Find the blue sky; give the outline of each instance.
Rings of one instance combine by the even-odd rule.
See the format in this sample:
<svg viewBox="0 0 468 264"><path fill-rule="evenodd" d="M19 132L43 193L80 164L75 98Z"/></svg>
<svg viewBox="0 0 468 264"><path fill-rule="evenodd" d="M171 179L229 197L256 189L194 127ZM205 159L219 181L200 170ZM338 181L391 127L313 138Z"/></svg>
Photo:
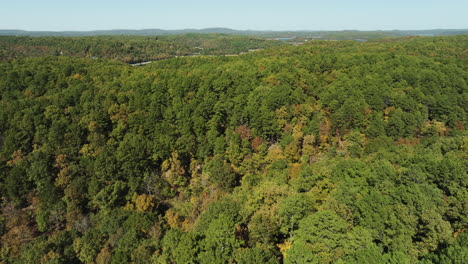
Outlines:
<svg viewBox="0 0 468 264"><path fill-rule="evenodd" d="M132 29L158 28L167 29L222 27L237 29L272 30L343 30L347 29L370 30L456 28L468 28L468 1L464 0L354 0L285 0L281 1L273 0L234 0L230 1L200 0L189 1L185 0L79 0L0 0L0 29L49 30L59 31L64 30Z"/></svg>

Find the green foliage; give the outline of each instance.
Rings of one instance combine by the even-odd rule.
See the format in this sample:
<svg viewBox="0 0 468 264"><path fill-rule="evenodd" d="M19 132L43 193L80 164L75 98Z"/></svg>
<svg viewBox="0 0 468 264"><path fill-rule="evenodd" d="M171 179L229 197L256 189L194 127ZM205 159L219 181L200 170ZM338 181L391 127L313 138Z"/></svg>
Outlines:
<svg viewBox="0 0 468 264"><path fill-rule="evenodd" d="M263 263L268 264L272 264L279 263L275 256L270 252L257 247L252 247L254 248L243 248L236 251L236 257L235 259L236 263L249 264Z"/></svg>
<svg viewBox="0 0 468 264"><path fill-rule="evenodd" d="M382 248L379 247L374 244L373 243L370 247L366 248L344 258L336 262L339 263L345 263L356 264L361 263L365 264L380 263L389 263L387 264L395 263L393 264L402 263L412 263L411 259L410 259L404 254L400 252L390 253L384 253Z"/></svg>
<svg viewBox="0 0 468 264"><path fill-rule="evenodd" d="M0 50L5 50L0 67L0 262L15 263L415 263L465 263L468 216L466 115L467 69L466 48L467 36L375 40L364 43L352 41L309 41L302 46L278 47L236 56L173 57L198 52L202 55L236 53L252 48L278 46L277 42L251 38L221 35L187 35L163 37L0 38ZM128 62L164 59L143 67L133 67L112 60Z"/></svg>
<svg viewBox="0 0 468 264"><path fill-rule="evenodd" d="M98 255L101 246L104 241L101 233L97 230L88 230L83 236L76 238L73 242L73 248L75 252L76 256L81 262L86 263L92 263Z"/></svg>
<svg viewBox="0 0 468 264"><path fill-rule="evenodd" d="M304 257L309 256L311 263L330 263L344 254L344 244L346 240L347 223L333 212L323 210L308 216L301 221L299 225L299 229L294 234L292 248L287 253L287 263L295 263L305 261Z"/></svg>
<svg viewBox="0 0 468 264"><path fill-rule="evenodd" d="M193 233L185 233L177 229L170 229L166 234L162 242L163 253L160 259L168 263L198 263L197 258L200 250L198 244L197 240L200 239Z"/></svg>
<svg viewBox="0 0 468 264"><path fill-rule="evenodd" d="M298 226L300 221L306 216L312 214L314 210L314 202L308 195L304 194L296 194L288 197L281 201L278 212L281 223L281 231L284 233L292 233L296 230Z"/></svg>
<svg viewBox="0 0 468 264"><path fill-rule="evenodd" d="M206 170L210 177L210 181L219 186L223 188L231 188L236 185L238 181L238 177L229 164L226 163L222 158L222 157L217 155L210 161L206 165Z"/></svg>
<svg viewBox="0 0 468 264"><path fill-rule="evenodd" d="M63 231L58 233L52 237L43 237L42 239L38 239L35 243L23 249L18 263L81 263L76 257L74 253L72 245L73 239L77 234L73 232Z"/></svg>
<svg viewBox="0 0 468 264"><path fill-rule="evenodd" d="M116 182L113 184L105 187L94 196L91 204L98 208L102 210L108 210L114 207L120 203L121 205L123 204L122 197L125 193L125 184L122 182Z"/></svg>
<svg viewBox="0 0 468 264"><path fill-rule="evenodd" d="M454 263L465 263L468 259L468 236L464 231L457 239L455 243L446 247L442 249L438 250L437 254L433 253L430 254L423 259L422 263L441 263L445 264Z"/></svg>
<svg viewBox="0 0 468 264"><path fill-rule="evenodd" d="M223 199L223 200L212 203L203 213L199 218L196 226L198 231L203 232L215 218L224 217L231 219L232 222L236 223L240 222L241 219L239 214L240 206L238 203L229 199Z"/></svg>
<svg viewBox="0 0 468 264"><path fill-rule="evenodd" d="M232 261L235 251L242 245L242 241L238 240L235 236L235 222L230 218L224 215L220 215L210 223L204 233L204 238L200 241L201 251L199 257L199 263L228 263Z"/></svg>

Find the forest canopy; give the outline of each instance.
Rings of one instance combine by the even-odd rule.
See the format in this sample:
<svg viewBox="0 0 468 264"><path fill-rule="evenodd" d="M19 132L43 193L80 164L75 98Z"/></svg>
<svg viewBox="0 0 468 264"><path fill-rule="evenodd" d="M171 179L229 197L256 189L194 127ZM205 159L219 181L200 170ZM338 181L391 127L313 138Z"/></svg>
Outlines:
<svg viewBox="0 0 468 264"><path fill-rule="evenodd" d="M155 58L151 47L159 41L146 37L137 40L114 38L28 38L0 37L2 58L9 57L0 64L0 262L7 263L428 263L468 263L468 198L466 113L468 104L468 35L444 37L418 37L386 39L365 42L347 41L310 41L300 46L278 46L238 56L182 57L158 61L143 67L133 67L124 63ZM165 46L177 46L184 37L173 36L162 39ZM48 52L74 45L76 50L58 57ZM101 60L88 58L93 48L100 54ZM226 46L238 47L232 37ZM34 52L41 41L45 51ZM126 47L121 50L112 45L119 42ZM130 43L141 48L129 51ZM82 47L91 44L87 54Z"/></svg>
<svg viewBox="0 0 468 264"><path fill-rule="evenodd" d="M0 60L9 60L27 57L60 56L86 57L96 59L101 58L121 61L127 63L133 63L171 58L178 56L221 55L232 55L253 50L285 45L285 43L275 40L268 40L263 38L231 35L219 34L184 34L186 35L163 36L100 36L78 37L26 37L0 36Z"/></svg>

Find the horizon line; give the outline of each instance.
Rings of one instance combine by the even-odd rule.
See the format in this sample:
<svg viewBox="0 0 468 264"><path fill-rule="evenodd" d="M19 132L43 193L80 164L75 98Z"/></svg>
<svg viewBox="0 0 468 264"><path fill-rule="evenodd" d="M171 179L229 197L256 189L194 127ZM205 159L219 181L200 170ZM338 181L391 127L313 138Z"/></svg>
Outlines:
<svg viewBox="0 0 468 264"><path fill-rule="evenodd" d="M168 31L183 31L192 30L196 31L209 30L220 29L225 30L240 31L263 32L325 32L354 31L372 32L373 31L419 31L442 30L468 30L468 28L438 28L416 29L335 29L331 30L323 29L292 29L286 30L264 29L237 29L225 27L208 27L204 28L186 28L174 29L152 28L143 28L139 29L131 28L123 28L103 29L81 30L46 30L48 29L40 30L14 29L4 29L0 28L0 31L13 31L36 32L85 32L108 31L116 31L120 30L133 31L155 30Z"/></svg>

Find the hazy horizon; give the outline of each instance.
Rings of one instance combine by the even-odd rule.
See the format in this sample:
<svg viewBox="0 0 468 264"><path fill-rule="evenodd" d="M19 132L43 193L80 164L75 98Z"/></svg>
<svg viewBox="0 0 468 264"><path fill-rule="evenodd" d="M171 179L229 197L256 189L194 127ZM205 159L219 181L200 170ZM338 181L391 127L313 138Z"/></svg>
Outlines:
<svg viewBox="0 0 468 264"><path fill-rule="evenodd" d="M70 2L54 0L36 1L28 0L3 2L3 13L0 19L0 28L7 30L46 31L87 31L121 29L133 30L152 29L177 30L186 29L225 28L240 30L267 31L330 31L353 30L367 31L386 30L468 29L468 18L465 13L468 8L468 2L459 0L448 0L443 2L432 0L425 1L417 0L409 2L400 0L390 2L363 0L355 1L335 0L331 2L296 0L286 2L271 0L250 1L242 0L227 3L211 0L190 1L184 0L168 2L164 1L136 0L131 2L120 0L112 1L108 0L98 1L84 0L80 2Z"/></svg>
<svg viewBox="0 0 468 264"><path fill-rule="evenodd" d="M368 32L377 31L419 31L442 30L468 30L468 27L464 28L436 28L414 29L401 29L397 28L393 29L377 29L373 30L357 29L349 28L332 30L308 29L283 29L279 30L275 29L241 29L225 27L207 27L203 28L178 28L174 29L158 28L117 28L101 29L79 30L40 30L31 30L20 28L0 28L0 30L7 31L11 30L12 31L42 32L82 32L105 31L116 31L120 30L129 31L161 30L166 31L179 31L190 30L199 31L213 29L223 29L237 31L267 32L269 31L274 32L317 32L321 31L325 32L342 31L370 31Z"/></svg>

